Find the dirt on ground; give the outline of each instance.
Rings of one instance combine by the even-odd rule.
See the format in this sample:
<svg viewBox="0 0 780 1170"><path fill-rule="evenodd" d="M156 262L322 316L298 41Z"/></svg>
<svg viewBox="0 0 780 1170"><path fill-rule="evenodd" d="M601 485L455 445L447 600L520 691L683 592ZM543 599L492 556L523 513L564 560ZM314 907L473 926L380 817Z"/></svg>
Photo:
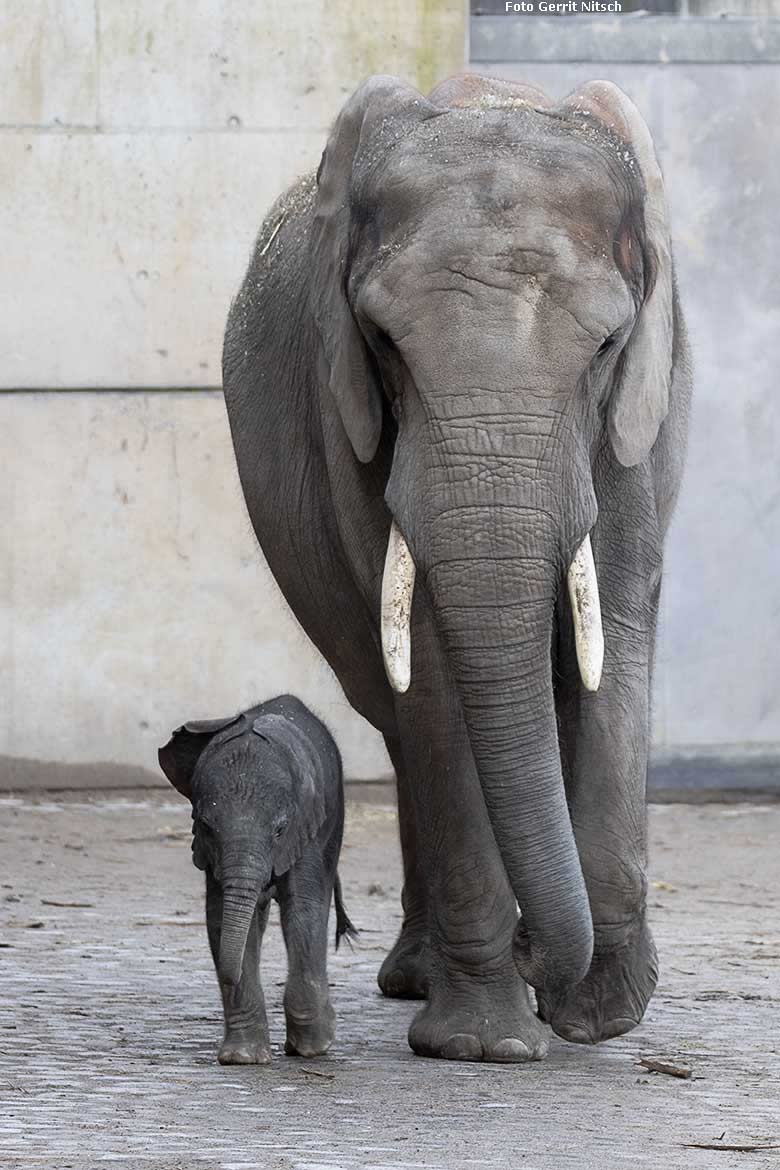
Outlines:
<svg viewBox="0 0 780 1170"><path fill-rule="evenodd" d="M216 1062L222 1013L205 935L201 874L190 865L189 806L163 793L0 797L0 1166L84 1170L112 1165L167 1170L462 1170L468 1168L722 1170L780 1167L780 805L652 806L651 916L661 961L660 985L641 1028L595 1049L553 1040L546 1061L526 1066L471 1065L419 1059L407 1048L406 1030L417 1005L381 998L375 974L400 925L400 872L394 809L388 804L350 802L341 868L348 911L362 932L358 944L331 957L330 974L339 1030L331 1054L311 1061L282 1055L284 954L275 910L265 941L263 969L275 1057L270 1067L220 1067Z"/></svg>

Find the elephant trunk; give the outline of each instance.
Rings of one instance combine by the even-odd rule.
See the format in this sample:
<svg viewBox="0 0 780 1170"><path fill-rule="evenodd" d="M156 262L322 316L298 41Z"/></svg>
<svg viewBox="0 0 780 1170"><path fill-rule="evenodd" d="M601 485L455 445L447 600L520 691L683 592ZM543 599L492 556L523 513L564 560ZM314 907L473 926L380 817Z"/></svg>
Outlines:
<svg viewBox="0 0 780 1170"><path fill-rule="evenodd" d="M587 534L596 517L587 461L573 446L563 444L554 419L527 423L515 413L511 425L505 417L499 450L479 441L480 429L447 419L437 428L436 466L427 473L425 496L390 492L390 503L400 503L398 526L408 539L418 579L430 595L437 627L463 709L469 739L492 828L522 916L516 937L515 958L521 974L534 988L550 990L578 983L589 970L594 943L590 908L567 805L559 751L552 671L553 626L556 604L573 560L577 578L569 574L569 590L584 637L580 664L586 689L598 687L601 664L594 631L600 637L597 589ZM414 688L414 645L411 641L411 684ZM407 588L414 588L414 574L407 573ZM530 474L528 449L536 452Z"/></svg>
<svg viewBox="0 0 780 1170"><path fill-rule="evenodd" d="M551 990L579 982L586 974L592 958L593 930L587 894L568 811L561 769L552 681L551 642L557 575L551 562L513 557L484 561L470 586L463 564L438 566L429 576L429 586L463 708L474 757L491 823L522 917L516 940L515 957L521 974L534 988Z"/></svg>
<svg viewBox="0 0 780 1170"><path fill-rule="evenodd" d="M230 888L223 891L223 910L219 957L219 972L220 980L229 986L237 986L240 981L247 939L257 904L257 894Z"/></svg>
<svg viewBox="0 0 780 1170"><path fill-rule="evenodd" d="M223 861L221 877L222 893L222 914L219 956L219 976L221 981L230 986L237 986L241 978L245 949L261 891L267 883L266 876L270 879L270 866L261 866L243 850L237 860L230 859Z"/></svg>

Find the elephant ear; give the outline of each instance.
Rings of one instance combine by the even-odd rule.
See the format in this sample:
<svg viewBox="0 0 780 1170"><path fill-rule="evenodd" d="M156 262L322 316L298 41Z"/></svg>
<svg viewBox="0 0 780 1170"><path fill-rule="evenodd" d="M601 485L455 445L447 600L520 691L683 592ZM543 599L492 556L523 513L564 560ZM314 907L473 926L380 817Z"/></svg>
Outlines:
<svg viewBox="0 0 780 1170"><path fill-rule="evenodd" d="M275 876L280 877L299 860L309 842L315 838L327 817L324 764L319 753L304 732L289 719L277 714L266 714L255 719L252 725L253 732L282 751L293 785L293 812L287 829L274 847L273 869Z"/></svg>
<svg viewBox="0 0 780 1170"><path fill-rule="evenodd" d="M243 714L221 719L188 722L174 731L170 739L158 752L158 758L161 769L174 787L188 799L192 801L191 780L200 756L216 734L236 724L236 733L240 732L240 723L243 719Z"/></svg>
<svg viewBox="0 0 780 1170"><path fill-rule="evenodd" d="M673 271L668 213L663 178L648 127L635 105L617 86L605 81L594 81L566 99L567 106L593 115L631 149L644 189L644 293L637 317L623 351L608 409L608 430L614 451L621 464L630 467L640 463L649 453L668 410L672 368L673 324Z"/></svg>
<svg viewBox="0 0 780 1170"><path fill-rule="evenodd" d="M370 152L370 161L379 160L409 131L409 121L440 113L417 91L399 79L388 76L374 76L363 83L349 99L337 119L326 146L317 175L317 192L311 233L312 267L311 302L322 345L324 374L337 405L347 435L358 459L365 464L373 459L380 438L382 422L382 395L369 351L350 308L347 293L353 223L352 208L354 167L359 151Z"/></svg>

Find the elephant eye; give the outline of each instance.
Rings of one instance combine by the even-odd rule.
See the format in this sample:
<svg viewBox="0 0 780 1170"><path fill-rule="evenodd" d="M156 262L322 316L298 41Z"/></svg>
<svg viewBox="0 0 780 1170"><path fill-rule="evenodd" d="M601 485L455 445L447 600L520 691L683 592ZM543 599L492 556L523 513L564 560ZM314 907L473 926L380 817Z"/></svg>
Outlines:
<svg viewBox="0 0 780 1170"><path fill-rule="evenodd" d="M276 822L273 830L275 839L279 839L283 834L287 828L288 822L286 818L283 818Z"/></svg>
<svg viewBox="0 0 780 1170"><path fill-rule="evenodd" d="M602 356L610 351L616 343L616 334L612 333L603 340L597 351L597 356Z"/></svg>

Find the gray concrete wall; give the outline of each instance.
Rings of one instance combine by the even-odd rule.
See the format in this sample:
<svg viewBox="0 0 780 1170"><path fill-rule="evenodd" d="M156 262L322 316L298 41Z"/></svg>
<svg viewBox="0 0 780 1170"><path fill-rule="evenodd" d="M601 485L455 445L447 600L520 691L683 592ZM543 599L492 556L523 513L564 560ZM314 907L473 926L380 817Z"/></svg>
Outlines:
<svg viewBox="0 0 780 1170"><path fill-rule="evenodd" d="M654 701L656 747L659 752L780 753L780 459L780 417L776 376L780 365L780 301L777 210L780 205L780 126L776 114L780 97L780 64L649 65L605 63L557 65L519 62L477 66L488 74L525 79L560 97L594 75L616 82L635 100L652 129L666 177L679 277L695 355L696 389L686 480L669 542Z"/></svg>
<svg viewBox="0 0 780 1170"><path fill-rule="evenodd" d="M0 786L73 786L155 781L157 747L184 719L225 715L288 689L300 695L336 730L349 776L370 779L390 773L380 738L347 705L333 676L293 619L260 556L243 505L221 393L37 393L0 396L3 455L0 546Z"/></svg>
<svg viewBox="0 0 780 1170"><path fill-rule="evenodd" d="M247 0L122 4L117 0L0 0L0 243L0 386L41 388L41 393L0 395L0 733L0 784L44 777L47 783L149 778L158 741L182 718L220 714L284 688L295 689L332 722L354 778L383 774L389 767L376 735L348 709L332 677L289 616L257 552L238 491L221 399L201 389L218 383L220 342L225 313L264 210L284 183L317 160L330 118L359 77L374 70L396 70L422 86L460 67L466 7L457 0L410 4L256 4ZM653 129L667 176L681 281L696 350L697 396L686 485L670 542L655 704L657 754L780 754L780 705L776 648L780 639L780 417L774 394L780 347L777 239L780 71L778 65L602 64L494 63L484 71L525 77L560 95L588 76L610 76L636 99ZM105 387L138 388L139 393L103 393ZM201 388L154 394L151 387Z"/></svg>
<svg viewBox="0 0 780 1170"><path fill-rule="evenodd" d="M425 88L463 65L467 12L463 0L383 0L375 5L367 0L165 0L0 0L0 226L4 259L0 275L0 388L218 386L221 337L227 304L238 282L263 213L282 188L318 162L329 123L357 83L372 72L394 72Z"/></svg>
<svg viewBox="0 0 780 1170"><path fill-rule="evenodd" d="M311 703L335 728L350 777L379 777L390 770L379 737L346 705L336 682L286 610L256 547L239 492L221 396L203 389L219 385L222 327L264 212L282 188L319 160L329 123L359 80L375 71L394 72L424 89L464 64L467 6L460 0L356 0L165 0L0 0L0 390L0 489L0 786L104 784L152 780L157 745L183 718L225 713L289 687ZM106 387L148 392L104 393ZM153 393L158 387L192 390Z"/></svg>

